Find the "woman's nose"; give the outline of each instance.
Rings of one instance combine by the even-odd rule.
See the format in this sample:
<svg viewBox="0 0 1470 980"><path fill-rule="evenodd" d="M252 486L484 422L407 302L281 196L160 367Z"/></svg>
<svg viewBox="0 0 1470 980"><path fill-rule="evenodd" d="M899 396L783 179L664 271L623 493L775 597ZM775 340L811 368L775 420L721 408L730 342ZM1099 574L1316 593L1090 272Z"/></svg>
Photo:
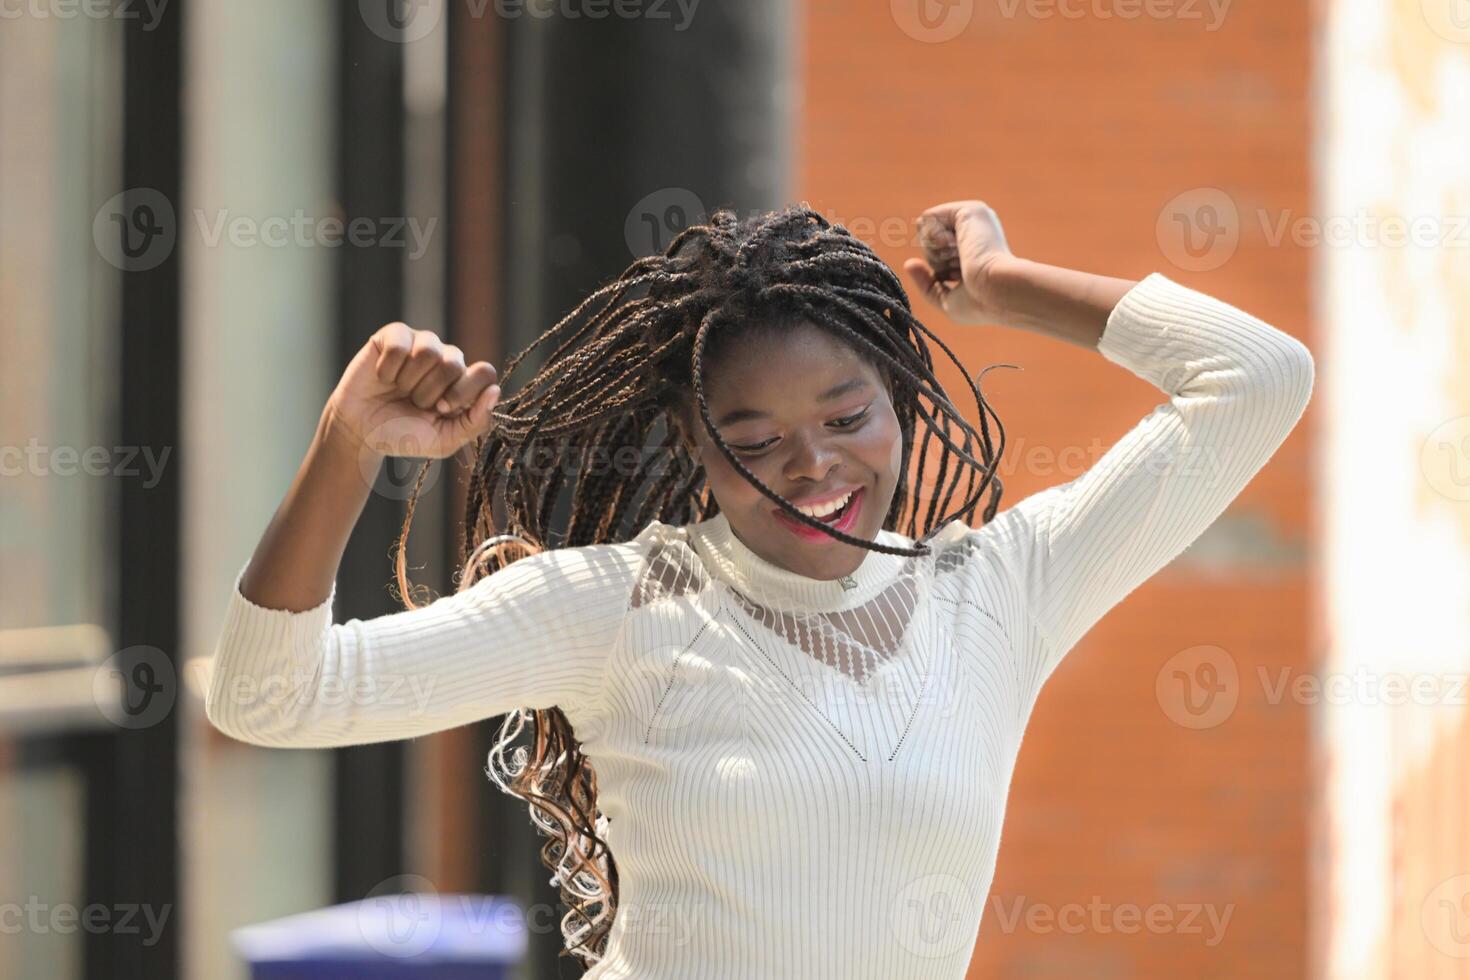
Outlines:
<svg viewBox="0 0 1470 980"><path fill-rule="evenodd" d="M823 482L835 468L839 461L838 455L823 437L793 436L791 443L791 449L785 465L785 476L791 480L807 480L817 482Z"/></svg>

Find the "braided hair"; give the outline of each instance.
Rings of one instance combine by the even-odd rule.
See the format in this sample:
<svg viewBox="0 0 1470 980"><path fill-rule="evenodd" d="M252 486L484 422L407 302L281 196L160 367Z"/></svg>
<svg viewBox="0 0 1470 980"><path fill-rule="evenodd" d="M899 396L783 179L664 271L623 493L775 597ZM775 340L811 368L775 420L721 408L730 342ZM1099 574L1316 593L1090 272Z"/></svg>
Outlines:
<svg viewBox="0 0 1470 980"><path fill-rule="evenodd" d="M556 344L536 374L496 406L494 428L477 444L465 515L460 590L515 560L545 549L627 541L654 519L677 527L720 512L686 426L700 422L735 470L794 519L862 548L900 555L928 555L927 540L953 518L970 521L988 489L983 521L994 518L1003 488L996 472L1005 432L977 384L946 345L916 319L897 275L862 241L802 203L740 219L727 208L677 234L664 253L640 258L507 363L502 387L532 352ZM752 474L715 431L705 396L706 370L731 343L754 330L782 330L805 322L850 345L882 373L901 429L901 477L882 526L915 540L912 550L853 537L803 513ZM618 898L616 866L604 839L605 817L598 811L596 777L561 709L522 709L507 715L489 757L487 773L503 790L528 802L532 820L546 840L540 855L569 910L561 922L566 950L590 966L604 953ZM979 408L978 432L957 412L934 373L930 342L953 360ZM411 596L403 554L425 467L412 494L396 551L399 594ZM916 484L927 480L931 462L936 470L927 502L908 487L916 426L923 421ZM530 746L507 751L529 723ZM953 512L946 514L964 476L964 490Z"/></svg>

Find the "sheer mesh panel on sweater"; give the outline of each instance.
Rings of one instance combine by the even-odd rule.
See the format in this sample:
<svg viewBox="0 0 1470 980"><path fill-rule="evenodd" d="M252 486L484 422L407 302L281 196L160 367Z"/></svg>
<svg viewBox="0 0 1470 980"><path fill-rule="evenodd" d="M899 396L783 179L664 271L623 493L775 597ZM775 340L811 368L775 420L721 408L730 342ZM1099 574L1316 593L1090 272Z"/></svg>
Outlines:
<svg viewBox="0 0 1470 980"><path fill-rule="evenodd" d="M893 582L868 601L853 608L827 612L801 610L766 594L748 595L725 581L719 583L739 610L796 649L863 685L879 668L899 657L904 649L904 639L916 608L935 576L961 567L973 548L968 538L941 540L936 535L930 555L906 558ZM691 546L679 539L663 539L653 545L644 571L634 591L632 605L636 608L674 597L698 595L716 581Z"/></svg>

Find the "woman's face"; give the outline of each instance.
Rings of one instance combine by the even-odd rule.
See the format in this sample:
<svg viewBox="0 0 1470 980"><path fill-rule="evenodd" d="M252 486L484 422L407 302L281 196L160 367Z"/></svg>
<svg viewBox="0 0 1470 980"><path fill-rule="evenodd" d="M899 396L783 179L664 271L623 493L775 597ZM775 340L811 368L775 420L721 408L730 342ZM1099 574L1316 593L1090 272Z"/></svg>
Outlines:
<svg viewBox="0 0 1470 980"><path fill-rule="evenodd" d="M795 505L823 507L852 493L833 526L852 537L875 539L896 491L902 452L900 426L880 372L853 349L814 325L804 323L790 330L754 330L733 341L707 369L705 391L712 422L729 448L760 481ZM813 579L835 579L856 570L868 551L796 522L739 474L708 435L691 395L686 424L716 500L739 540L767 561Z"/></svg>

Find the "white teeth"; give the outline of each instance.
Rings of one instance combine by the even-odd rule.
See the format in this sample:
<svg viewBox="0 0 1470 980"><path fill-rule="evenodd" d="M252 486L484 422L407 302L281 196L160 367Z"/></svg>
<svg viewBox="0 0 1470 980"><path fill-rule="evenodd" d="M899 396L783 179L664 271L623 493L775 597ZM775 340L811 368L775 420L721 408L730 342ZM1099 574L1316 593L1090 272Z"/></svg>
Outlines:
<svg viewBox="0 0 1470 980"><path fill-rule="evenodd" d="M808 507L798 505L798 509L803 513L814 518L819 518L838 510L845 505L852 495L852 491L827 503Z"/></svg>

